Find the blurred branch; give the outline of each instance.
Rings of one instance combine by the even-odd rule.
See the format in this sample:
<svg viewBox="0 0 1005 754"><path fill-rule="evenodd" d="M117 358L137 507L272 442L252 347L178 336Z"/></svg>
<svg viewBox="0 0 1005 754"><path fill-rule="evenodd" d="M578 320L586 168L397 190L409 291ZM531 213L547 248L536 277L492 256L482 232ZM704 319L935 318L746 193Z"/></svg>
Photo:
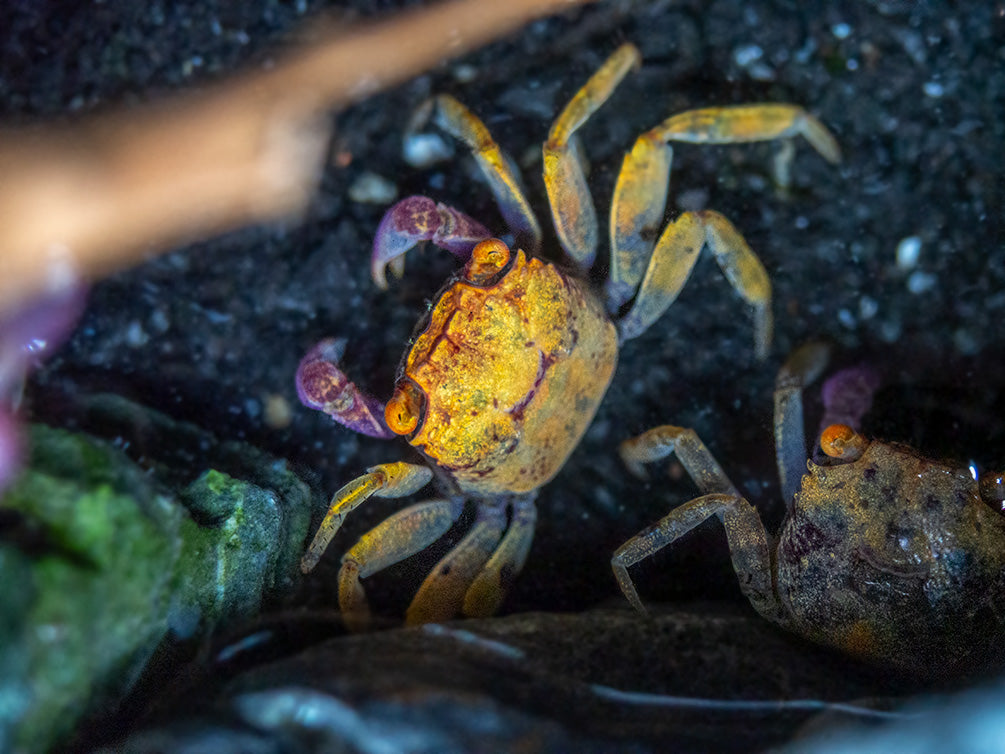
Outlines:
<svg viewBox="0 0 1005 754"><path fill-rule="evenodd" d="M95 115L70 123L0 131L0 317L37 296L81 278L91 280L134 263L147 254L248 223L302 211L318 180L329 135L328 113L332 108L357 101L515 30L529 20L588 0L451 0L435 6L403 13L389 20L312 34L313 40L281 57L273 68L241 74L206 89L145 106Z"/></svg>

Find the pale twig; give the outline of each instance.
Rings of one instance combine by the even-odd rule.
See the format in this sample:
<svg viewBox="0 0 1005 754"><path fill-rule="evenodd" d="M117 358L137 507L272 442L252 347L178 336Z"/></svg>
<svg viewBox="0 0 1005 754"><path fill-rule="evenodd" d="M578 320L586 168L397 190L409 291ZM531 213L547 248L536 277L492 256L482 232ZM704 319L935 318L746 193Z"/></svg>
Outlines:
<svg viewBox="0 0 1005 754"><path fill-rule="evenodd" d="M80 278L91 280L139 261L144 255L248 223L294 214L303 209L318 180L329 133L328 111L358 100L514 30L530 19L576 5L584 0L453 0L427 8L403 13L387 21L314 34L314 40L286 54L270 69L244 73L199 92L140 107L88 117L69 124L0 130L0 317L39 295Z"/></svg>

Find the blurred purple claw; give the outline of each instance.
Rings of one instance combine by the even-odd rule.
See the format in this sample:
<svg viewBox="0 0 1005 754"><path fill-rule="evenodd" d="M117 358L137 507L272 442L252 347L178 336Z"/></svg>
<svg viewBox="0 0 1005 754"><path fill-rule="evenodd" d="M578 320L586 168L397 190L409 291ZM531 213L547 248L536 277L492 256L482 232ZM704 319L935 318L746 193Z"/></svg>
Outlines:
<svg viewBox="0 0 1005 754"><path fill-rule="evenodd" d="M12 480L22 460L20 433L14 415L21 398L24 382L29 372L36 368L66 340L83 311L86 298L86 288L80 283L65 286L0 319L0 492Z"/></svg>
<svg viewBox="0 0 1005 754"><path fill-rule="evenodd" d="M821 424L821 430L833 424L846 424L856 431L860 430L863 417L871 409L873 396L880 386L880 376L876 370L866 365L860 365L839 371L828 379L822 387L822 399L824 406L824 414Z"/></svg>
<svg viewBox="0 0 1005 754"><path fill-rule="evenodd" d="M344 353L346 340L329 338L321 341L301 360L296 376L296 386L300 400L307 407L322 411L351 430L373 437L388 439L395 436L386 425L384 419L384 403L370 395L359 390L338 367L337 363Z"/></svg>
<svg viewBox="0 0 1005 754"><path fill-rule="evenodd" d="M86 288L81 284L71 285L37 299L26 307L10 313L0 321L0 405L9 397L9 391L18 389L28 370L36 368L68 338L83 311L86 300Z"/></svg>
<svg viewBox="0 0 1005 754"><path fill-rule="evenodd" d="M22 454L21 439L19 430L12 414L8 414L0 408L0 493L4 489L6 483L12 480L17 470L21 466Z"/></svg>
<svg viewBox="0 0 1005 754"><path fill-rule="evenodd" d="M403 255L416 244L425 241L430 241L455 255L463 262L467 261L474 246L492 235L484 226L460 211L422 196L410 196L393 205L385 214L378 228L374 242L371 263L372 278L381 289L387 289L385 270L389 265L396 275L400 276L404 267Z"/></svg>

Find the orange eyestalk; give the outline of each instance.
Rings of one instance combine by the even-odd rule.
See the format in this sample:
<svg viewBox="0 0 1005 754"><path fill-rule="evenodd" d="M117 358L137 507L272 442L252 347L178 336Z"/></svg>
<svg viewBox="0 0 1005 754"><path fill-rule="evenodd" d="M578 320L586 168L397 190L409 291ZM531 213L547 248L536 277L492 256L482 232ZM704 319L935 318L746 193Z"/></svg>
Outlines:
<svg viewBox="0 0 1005 754"><path fill-rule="evenodd" d="M412 381L402 380L396 387L394 393L385 408L385 421L387 425L396 435L407 435L415 430L419 422L422 404L422 397L419 389Z"/></svg>
<svg viewBox="0 0 1005 754"><path fill-rule="evenodd" d="M485 283L503 269L509 263L511 252L507 245L499 239L492 238L482 241L475 246L465 272L466 279L477 285Z"/></svg>
<svg viewBox="0 0 1005 754"><path fill-rule="evenodd" d="M866 438L853 430L850 426L843 424L832 424L823 431L820 438L820 447L826 455L848 461L854 461L861 457L868 444Z"/></svg>

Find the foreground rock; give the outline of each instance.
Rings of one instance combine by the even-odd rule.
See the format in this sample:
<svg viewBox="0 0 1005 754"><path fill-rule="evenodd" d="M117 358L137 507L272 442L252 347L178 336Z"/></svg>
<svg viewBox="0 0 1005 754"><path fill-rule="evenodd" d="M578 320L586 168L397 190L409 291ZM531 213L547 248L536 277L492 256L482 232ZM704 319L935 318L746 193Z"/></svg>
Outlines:
<svg viewBox="0 0 1005 754"><path fill-rule="evenodd" d="M354 635L337 635L298 650L297 625L318 627L317 616L294 616L257 628L242 639L220 648L210 663L184 673L178 683L157 699L149 726L104 751L148 752L241 751L283 752L334 751L360 752L579 751L756 751L791 740L810 722L885 721L885 710L918 688L911 680L893 678L782 634L749 612L735 607L704 604L662 613L651 621L624 609L588 611L579 615L538 613ZM339 631L334 616L328 631Z"/></svg>
<svg viewBox="0 0 1005 754"><path fill-rule="evenodd" d="M46 751L94 715L107 719L154 659L172 654L183 640L197 640L213 630L253 616L291 588L310 513L309 491L285 466L246 448L243 479L213 468L186 470L192 480L183 483L180 469L167 485L166 475L147 473L118 450L88 436L36 425L31 430L31 464L0 500L0 730L0 751ZM169 421L146 414L147 422L164 440ZM225 454L233 460L239 456L233 444ZM115 399L118 409L130 405Z"/></svg>

